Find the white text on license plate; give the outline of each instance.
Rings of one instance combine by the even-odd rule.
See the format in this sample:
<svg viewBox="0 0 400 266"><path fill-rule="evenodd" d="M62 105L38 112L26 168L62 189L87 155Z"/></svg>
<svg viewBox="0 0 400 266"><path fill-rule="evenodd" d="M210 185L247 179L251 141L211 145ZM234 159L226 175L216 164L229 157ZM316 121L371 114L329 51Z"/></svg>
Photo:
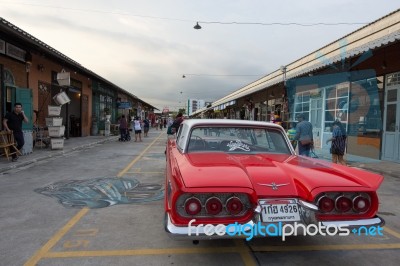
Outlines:
<svg viewBox="0 0 400 266"><path fill-rule="evenodd" d="M265 222L295 221L299 221L300 219L299 210L299 206L296 204L264 204L260 206L262 206L261 217L262 221Z"/></svg>

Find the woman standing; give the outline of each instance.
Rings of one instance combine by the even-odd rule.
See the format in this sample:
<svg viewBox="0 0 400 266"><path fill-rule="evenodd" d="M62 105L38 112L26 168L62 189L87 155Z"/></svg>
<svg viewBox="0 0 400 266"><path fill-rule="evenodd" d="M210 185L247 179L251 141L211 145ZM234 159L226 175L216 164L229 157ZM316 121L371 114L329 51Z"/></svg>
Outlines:
<svg viewBox="0 0 400 266"><path fill-rule="evenodd" d="M341 122L337 120L333 123L333 127L332 138L327 140L326 144L328 144L330 140L332 142L331 146L332 160L333 163L337 163L339 164L346 165L346 163L343 157L345 152L346 144L346 140L347 138L345 130Z"/></svg>
<svg viewBox="0 0 400 266"><path fill-rule="evenodd" d="M136 116L135 119L132 124L133 125L133 129L135 133L135 142L137 142L139 136L139 141L142 142L141 135L141 120L140 122L139 117Z"/></svg>

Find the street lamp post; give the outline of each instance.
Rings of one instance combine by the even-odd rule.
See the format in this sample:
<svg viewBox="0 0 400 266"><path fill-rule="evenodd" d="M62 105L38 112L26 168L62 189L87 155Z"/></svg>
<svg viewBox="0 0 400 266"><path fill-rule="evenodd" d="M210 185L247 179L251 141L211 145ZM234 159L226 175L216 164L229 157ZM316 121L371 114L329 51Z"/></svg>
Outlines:
<svg viewBox="0 0 400 266"><path fill-rule="evenodd" d="M283 82L285 88L286 86L286 70L287 70L286 66L281 66L280 69L282 71L283 77Z"/></svg>
<svg viewBox="0 0 400 266"><path fill-rule="evenodd" d="M285 96L286 94L287 96L286 87L286 75L287 67L285 66L281 66L280 69L282 71L283 77L283 93L282 98L283 102L281 110L282 114L281 117L282 121L290 120L289 119L289 117L287 115L288 111L289 113L287 100ZM285 117L286 116L288 117Z"/></svg>

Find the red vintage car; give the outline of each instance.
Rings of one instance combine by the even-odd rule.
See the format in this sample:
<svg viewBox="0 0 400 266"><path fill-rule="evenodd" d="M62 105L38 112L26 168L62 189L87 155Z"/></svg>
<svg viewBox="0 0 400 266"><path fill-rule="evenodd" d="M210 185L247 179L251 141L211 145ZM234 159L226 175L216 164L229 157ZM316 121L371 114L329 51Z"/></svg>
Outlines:
<svg viewBox="0 0 400 266"><path fill-rule="evenodd" d="M384 179L381 175L316 159L296 155L284 130L281 126L266 122L220 119L195 119L183 121L175 138L168 139L166 153L165 228L169 235L175 238L206 239L239 237L258 236L280 236L283 230L292 230L289 225L296 225L306 231L311 227L317 230L319 234L350 233L350 230L383 226L384 222L377 214L379 204L377 190Z"/></svg>

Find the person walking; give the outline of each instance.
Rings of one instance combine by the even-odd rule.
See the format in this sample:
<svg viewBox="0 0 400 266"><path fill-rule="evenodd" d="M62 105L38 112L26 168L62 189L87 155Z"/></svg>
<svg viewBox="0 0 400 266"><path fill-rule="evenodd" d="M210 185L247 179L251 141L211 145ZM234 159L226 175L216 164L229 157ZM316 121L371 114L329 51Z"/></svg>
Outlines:
<svg viewBox="0 0 400 266"><path fill-rule="evenodd" d="M310 157L310 152L313 147L313 141L312 124L308 121L305 120L305 118L304 114L300 114L296 117L299 122L296 126L296 134L294 140L298 140L298 145L299 155L307 156Z"/></svg>
<svg viewBox="0 0 400 266"><path fill-rule="evenodd" d="M170 117L168 117L167 128L167 134L169 135L173 135L174 133L173 134L172 129L173 119Z"/></svg>
<svg viewBox="0 0 400 266"><path fill-rule="evenodd" d="M133 125L133 129L135 133L135 141L136 143L139 137L139 141L142 142L141 135L141 120L140 122L139 117L136 117L132 124Z"/></svg>
<svg viewBox="0 0 400 266"><path fill-rule="evenodd" d="M25 143L23 134L22 129L22 122L28 123L29 121L27 117L26 117L22 108L22 104L20 103L15 103L14 106L14 110L11 112L7 113L4 119L3 120L3 125L6 131L8 132L12 132L17 145L16 148L19 150L23 147ZM18 159L18 157L16 153L17 152L12 146L11 148L12 158L12 162L16 162Z"/></svg>
<svg viewBox="0 0 400 266"><path fill-rule="evenodd" d="M174 133L178 132L178 130L180 126L180 125L183 121L183 115L182 113L178 113L178 114L175 119L172 125L171 124L171 128L172 134L176 134Z"/></svg>
<svg viewBox="0 0 400 266"><path fill-rule="evenodd" d="M150 126L150 122L146 117L143 121L144 133L144 137L148 137L148 134Z"/></svg>
<svg viewBox="0 0 400 266"><path fill-rule="evenodd" d="M168 117L167 127L168 127L172 126L173 122L173 119L170 117Z"/></svg>
<svg viewBox="0 0 400 266"><path fill-rule="evenodd" d="M127 131L129 130L128 127L127 119L126 119L125 115L122 115L119 121L120 137L120 141L127 141Z"/></svg>
<svg viewBox="0 0 400 266"><path fill-rule="evenodd" d="M347 138L345 129L343 125L340 121L336 120L333 124L332 138L328 139L326 143L328 144L331 140L331 146L332 162L337 164L346 165L346 163L344 159L345 150L346 146L346 140Z"/></svg>
<svg viewBox="0 0 400 266"><path fill-rule="evenodd" d="M290 128L287 132L288 137L291 143L294 150L296 149L297 145L297 141L295 140L296 132L295 125L294 125L295 123L294 122L290 122Z"/></svg>

